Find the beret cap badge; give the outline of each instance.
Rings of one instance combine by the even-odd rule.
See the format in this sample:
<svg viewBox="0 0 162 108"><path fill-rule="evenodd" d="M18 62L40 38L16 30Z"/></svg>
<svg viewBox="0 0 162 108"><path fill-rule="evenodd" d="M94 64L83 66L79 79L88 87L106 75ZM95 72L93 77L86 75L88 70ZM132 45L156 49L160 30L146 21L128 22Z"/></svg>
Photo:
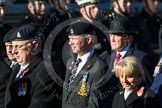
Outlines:
<svg viewBox="0 0 162 108"><path fill-rule="evenodd" d="M74 31L71 27L70 32L72 34L74 34Z"/></svg>
<svg viewBox="0 0 162 108"><path fill-rule="evenodd" d="M18 38L22 37L20 33L21 32L17 32L17 36Z"/></svg>

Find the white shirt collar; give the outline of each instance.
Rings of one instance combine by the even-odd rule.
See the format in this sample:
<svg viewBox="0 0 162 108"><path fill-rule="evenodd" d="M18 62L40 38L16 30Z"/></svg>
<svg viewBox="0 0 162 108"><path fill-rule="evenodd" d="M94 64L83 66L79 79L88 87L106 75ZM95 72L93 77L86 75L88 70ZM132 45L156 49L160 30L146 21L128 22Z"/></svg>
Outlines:
<svg viewBox="0 0 162 108"><path fill-rule="evenodd" d="M27 65L23 66L21 64L19 72L17 73L16 78L21 77L22 79L22 76L20 76L23 70L24 71L26 69L29 64L30 63L26 64Z"/></svg>
<svg viewBox="0 0 162 108"><path fill-rule="evenodd" d="M90 52L89 52L82 56L80 57L78 54L77 60L79 57L82 61L86 61L90 58L88 57L91 57L94 52L94 49L91 49Z"/></svg>
<svg viewBox="0 0 162 108"><path fill-rule="evenodd" d="M116 54L120 53L122 56L123 58L124 56L128 50L130 48L131 44L127 44L129 45L120 52L116 52L118 53Z"/></svg>
<svg viewBox="0 0 162 108"><path fill-rule="evenodd" d="M29 64L30 63L27 64L23 66L21 65L20 69L23 70L25 70Z"/></svg>
<svg viewBox="0 0 162 108"><path fill-rule="evenodd" d="M79 54L77 58L81 58L79 59L83 60L79 63L78 68L76 72L76 76L78 74L80 70L81 70L88 60L93 54L94 53L94 49L91 49L90 52L87 53L81 57L79 57Z"/></svg>

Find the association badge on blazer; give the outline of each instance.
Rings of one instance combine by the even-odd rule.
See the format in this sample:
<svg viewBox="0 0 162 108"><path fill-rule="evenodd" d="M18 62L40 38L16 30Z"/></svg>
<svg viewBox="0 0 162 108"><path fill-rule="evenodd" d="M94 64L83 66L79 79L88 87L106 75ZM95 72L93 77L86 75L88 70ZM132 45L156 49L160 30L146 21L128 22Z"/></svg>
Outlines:
<svg viewBox="0 0 162 108"><path fill-rule="evenodd" d="M87 82L86 84L88 77L88 73L89 75L88 71L85 71L83 75L82 81L81 82L81 86L79 90L78 95L83 96L87 96L87 91L88 93L87 86Z"/></svg>
<svg viewBox="0 0 162 108"><path fill-rule="evenodd" d="M120 93L120 95L124 93L122 90Z"/></svg>
<svg viewBox="0 0 162 108"><path fill-rule="evenodd" d="M82 82L81 80L81 85L79 90L78 95L83 96L87 96L89 90L87 86L87 82L89 74L88 70L92 67L89 65L88 65L86 70L83 75Z"/></svg>
<svg viewBox="0 0 162 108"><path fill-rule="evenodd" d="M87 67L85 68L87 68L83 75L83 78L82 79L80 88L78 92L78 95L83 96L87 96L89 90L87 86L87 82L89 74L88 70L92 67L91 65L87 65Z"/></svg>

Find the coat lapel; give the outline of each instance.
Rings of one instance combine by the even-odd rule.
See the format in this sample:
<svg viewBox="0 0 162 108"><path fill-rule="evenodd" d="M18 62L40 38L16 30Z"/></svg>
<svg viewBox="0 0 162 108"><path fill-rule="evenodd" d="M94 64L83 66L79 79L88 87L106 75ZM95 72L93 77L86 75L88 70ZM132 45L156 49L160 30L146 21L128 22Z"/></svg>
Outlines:
<svg viewBox="0 0 162 108"><path fill-rule="evenodd" d="M64 91L63 94L64 98L66 99L69 93L68 86L69 77L70 77L72 69L73 69L74 65L74 59L70 59L67 63L66 67L68 67L68 69L66 69L66 74L63 87L64 87L63 90Z"/></svg>
<svg viewBox="0 0 162 108"><path fill-rule="evenodd" d="M118 107L116 108L126 108L126 105L124 97L124 91L121 91L120 93L119 102L120 102Z"/></svg>
<svg viewBox="0 0 162 108"><path fill-rule="evenodd" d="M129 48L123 58L124 58L133 54L134 50L133 46L132 48Z"/></svg>
<svg viewBox="0 0 162 108"><path fill-rule="evenodd" d="M114 69L114 64L116 52L112 54L110 58L110 59L109 69L112 73Z"/></svg>

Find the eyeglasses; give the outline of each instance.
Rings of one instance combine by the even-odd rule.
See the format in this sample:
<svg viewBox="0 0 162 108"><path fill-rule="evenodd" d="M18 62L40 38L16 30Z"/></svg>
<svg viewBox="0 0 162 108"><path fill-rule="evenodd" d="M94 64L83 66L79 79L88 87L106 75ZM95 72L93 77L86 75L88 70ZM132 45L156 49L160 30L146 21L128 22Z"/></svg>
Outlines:
<svg viewBox="0 0 162 108"><path fill-rule="evenodd" d="M29 42L23 45L12 45L12 48L19 49L17 50L22 49L23 49L24 46L31 46L31 42Z"/></svg>

